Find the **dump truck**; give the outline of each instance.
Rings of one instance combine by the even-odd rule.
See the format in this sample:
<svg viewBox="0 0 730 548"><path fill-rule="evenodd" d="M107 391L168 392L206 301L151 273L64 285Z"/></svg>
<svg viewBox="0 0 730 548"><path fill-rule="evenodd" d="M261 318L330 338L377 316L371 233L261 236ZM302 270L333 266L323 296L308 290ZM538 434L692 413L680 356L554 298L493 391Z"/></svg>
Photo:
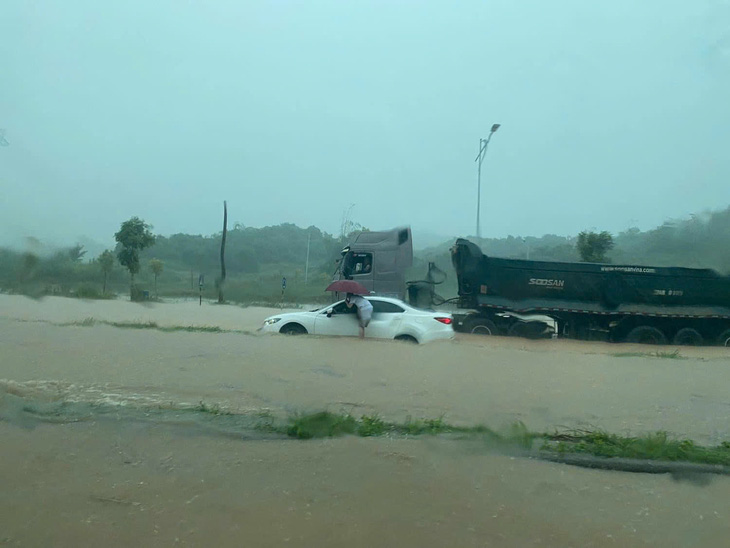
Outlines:
<svg viewBox="0 0 730 548"><path fill-rule="evenodd" d="M492 257L485 255L477 245L465 239L458 239L450 252L458 283L457 307L471 312L456 318L457 329L474 333L543 336L546 332L546 318L553 321L555 334L569 338L594 339L622 342L685 345L717 344L730 347L730 278L710 269L538 261Z"/></svg>
<svg viewBox="0 0 730 548"><path fill-rule="evenodd" d="M356 279L374 294L402 299L419 308L432 308L452 304L458 309L453 315L457 331L489 335L511 335L531 338L552 337L657 344L730 346L730 277L709 269L636 265L522 260L486 256L477 245L467 239L458 239L450 251L458 285L458 296L446 300L438 296L434 288L445 281L447 275L430 262L426 279L406 282L405 274L414 261L410 228L403 227L387 231L359 233L343 251L334 279Z"/></svg>

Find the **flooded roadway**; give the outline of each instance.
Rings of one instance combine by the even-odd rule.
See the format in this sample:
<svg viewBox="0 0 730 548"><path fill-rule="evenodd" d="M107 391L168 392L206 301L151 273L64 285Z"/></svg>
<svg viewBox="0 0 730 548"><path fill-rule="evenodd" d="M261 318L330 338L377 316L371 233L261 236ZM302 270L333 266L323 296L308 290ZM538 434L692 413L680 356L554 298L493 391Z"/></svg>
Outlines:
<svg viewBox="0 0 730 548"><path fill-rule="evenodd" d="M253 332L268 311L179 303L144 308L124 302L88 303L59 298L39 301L0 295L0 481L0 545L219 546L531 546L726 546L730 480L716 477L708 486L674 482L670 477L585 470L498 455L478 443L439 439L342 439L318 441L259 439L242 423L239 430L220 435L191 422L134 418L150 410L180 411L204 404L245 417L323 410L379 415L388 420L443 417L452 424L501 426L520 419L532 430L587 427L627 434L663 430L707 444L730 439L730 360L724 349L692 349L681 359L618 355L654 350L585 343L463 337L456 341L419 347L388 342L263 336L235 333L166 333L155 330L55 325L90 318L113 321L154 321L161 325L216 325ZM116 408L121 412L96 416L94 410ZM52 409L39 417L32 409Z"/></svg>

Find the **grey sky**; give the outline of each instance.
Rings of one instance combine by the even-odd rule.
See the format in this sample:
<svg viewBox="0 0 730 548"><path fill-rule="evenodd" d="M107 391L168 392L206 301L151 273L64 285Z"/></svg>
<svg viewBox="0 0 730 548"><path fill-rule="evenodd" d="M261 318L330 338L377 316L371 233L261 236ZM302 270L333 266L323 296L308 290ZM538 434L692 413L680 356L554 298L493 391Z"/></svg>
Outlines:
<svg viewBox="0 0 730 548"><path fill-rule="evenodd" d="M219 231L222 199L229 201L229 219L253 226L291 222L337 232L344 208L354 202L353 219L375 229L405 224L446 235L474 233L477 147L493 122L504 124L492 141L483 174L483 230L484 236L566 234L590 227L619 231L634 223L646 229L672 218L730 203L730 2L717 0L615 0L599 3L582 0L382 1L129 1L121 2L4 0L0 5L0 123L11 146L0 148L0 241L31 235L64 243L83 235L109 242L120 222L135 214L152 223L158 233Z"/></svg>

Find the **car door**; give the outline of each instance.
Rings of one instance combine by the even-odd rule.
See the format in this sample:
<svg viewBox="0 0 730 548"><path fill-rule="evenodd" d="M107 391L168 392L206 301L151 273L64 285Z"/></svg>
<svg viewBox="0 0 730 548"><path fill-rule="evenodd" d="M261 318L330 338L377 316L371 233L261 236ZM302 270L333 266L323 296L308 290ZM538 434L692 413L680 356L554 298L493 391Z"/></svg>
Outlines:
<svg viewBox="0 0 730 548"><path fill-rule="evenodd" d="M355 307L348 308L344 301L342 301L324 310L317 315L314 328L314 333L318 335L347 336L358 336L359 332L359 326ZM328 316L328 310L332 310L332 314Z"/></svg>
<svg viewBox="0 0 730 548"><path fill-rule="evenodd" d="M373 307L373 312L371 321L365 331L366 337L391 339L398 335L405 310L394 303L373 298L369 299Z"/></svg>

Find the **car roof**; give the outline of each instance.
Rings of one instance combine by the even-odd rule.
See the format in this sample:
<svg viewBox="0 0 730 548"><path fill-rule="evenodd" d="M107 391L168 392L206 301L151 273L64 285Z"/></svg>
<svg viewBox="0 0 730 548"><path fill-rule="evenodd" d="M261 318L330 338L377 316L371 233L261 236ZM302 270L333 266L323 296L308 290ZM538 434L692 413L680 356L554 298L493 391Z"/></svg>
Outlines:
<svg viewBox="0 0 730 548"><path fill-rule="evenodd" d="M432 310L417 308L402 300L397 298L373 295L362 296L369 300L374 300L391 303L403 308L406 310L417 313L439 315L448 315L451 313ZM332 304L339 304L345 302L344 299ZM316 311L322 310L321 308Z"/></svg>
<svg viewBox="0 0 730 548"><path fill-rule="evenodd" d="M405 305L407 304L403 301L399 299L389 297L385 297L376 295L370 295L366 296L363 296L369 300L379 300L392 303L395 304L400 304Z"/></svg>
<svg viewBox="0 0 730 548"><path fill-rule="evenodd" d="M362 296L371 301L379 301L394 304L403 308L410 309L414 308L404 301L396 298L380 296L376 295L370 295L366 296Z"/></svg>
<svg viewBox="0 0 730 548"><path fill-rule="evenodd" d="M396 298L374 295L361 295L368 300L373 301L373 300L391 303L408 309L412 309L414 308L404 301ZM334 304L340 303L345 301L345 299L342 299Z"/></svg>

